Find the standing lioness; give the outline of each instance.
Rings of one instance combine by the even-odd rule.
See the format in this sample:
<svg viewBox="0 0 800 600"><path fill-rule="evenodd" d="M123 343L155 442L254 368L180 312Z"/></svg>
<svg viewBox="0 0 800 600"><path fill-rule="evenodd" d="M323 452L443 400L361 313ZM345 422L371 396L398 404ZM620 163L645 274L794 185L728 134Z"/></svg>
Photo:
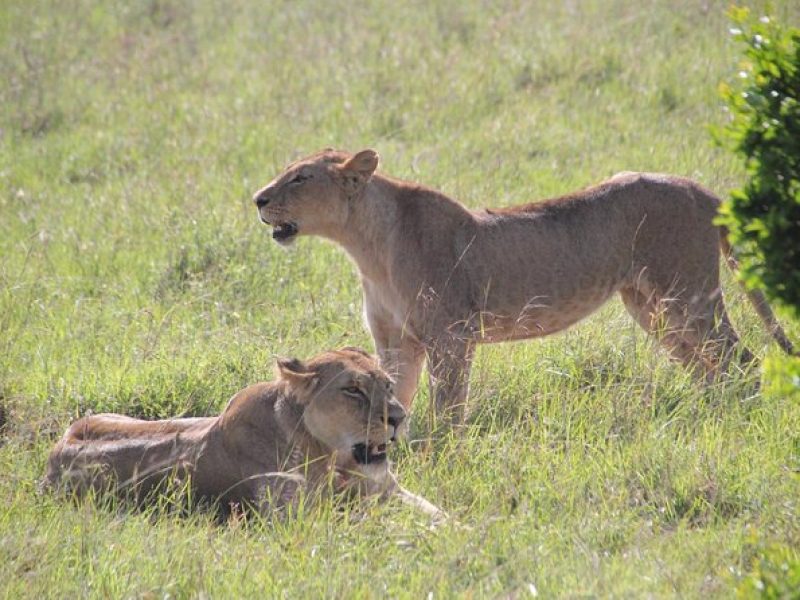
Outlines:
<svg viewBox="0 0 800 600"><path fill-rule="evenodd" d="M294 502L300 486L312 492L331 488L335 491L386 497L395 495L437 519L445 515L430 503L400 487L389 469L386 451L407 413L393 395L393 383L374 357L354 347L321 354L306 362L285 359L277 361L279 380L249 386L235 394L220 416L146 421L115 414L102 414L82 418L71 425L49 455L45 487L65 488L80 496L90 489L107 490L142 501L152 497L151 492L175 477L190 486L194 497L209 498L223 508L231 503L251 505L265 511Z"/></svg>
<svg viewBox="0 0 800 600"><path fill-rule="evenodd" d="M436 412L461 420L475 343L538 337L560 331L595 311L616 291L641 327L655 334L676 359L703 370L711 378L726 370L739 340L726 314L719 283L720 248L733 265L724 231L712 223L720 201L706 189L686 179L658 174L622 173L598 185L558 199L505 209L471 211L437 191L375 173L379 157L372 149L353 154L327 150L295 162L253 197L262 220L273 227L273 238L284 245L303 233L324 236L342 245L358 266L363 284L366 319L385 367L397 375L398 398L410 408L425 355L433 384ZM748 293L773 337L789 353L792 348L760 292ZM749 350L738 349L742 362L753 360Z"/></svg>

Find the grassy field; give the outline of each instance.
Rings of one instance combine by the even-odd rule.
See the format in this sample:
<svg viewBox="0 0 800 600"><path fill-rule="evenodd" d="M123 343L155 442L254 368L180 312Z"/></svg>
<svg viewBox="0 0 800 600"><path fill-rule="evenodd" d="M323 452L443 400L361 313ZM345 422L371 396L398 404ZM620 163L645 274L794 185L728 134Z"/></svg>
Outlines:
<svg viewBox="0 0 800 600"><path fill-rule="evenodd" d="M361 295L354 268L341 251L319 240L301 239L289 253L278 247L258 221L249 196L293 158L326 147L379 150L384 171L439 188L471 206L504 205L565 193L622 170L655 170L690 176L723 195L742 183L743 169L734 157L713 146L705 125L725 121L716 85L736 74L739 51L729 36L724 2L591 0L556 2L320 2L5 0L0 6L0 449L0 597L527 597L728 597L771 547L796 555L800 542L800 405L753 391L754 374L703 390L652 346L615 300L591 319L552 339L480 348L472 381L470 427L423 444L427 390L420 389L408 444L395 449L396 468L404 485L442 505L455 519L435 530L407 507L391 504L348 515L322 505L286 522L217 525L204 513L182 517L74 505L35 493L49 447L71 419L90 411L119 411L147 417L213 414L245 383L270 378L276 355L307 356L349 343L373 348L361 318ZM776 351L730 277L726 281L732 318L748 344L762 357ZM775 16L797 25L800 5L787 0L773 3Z"/></svg>

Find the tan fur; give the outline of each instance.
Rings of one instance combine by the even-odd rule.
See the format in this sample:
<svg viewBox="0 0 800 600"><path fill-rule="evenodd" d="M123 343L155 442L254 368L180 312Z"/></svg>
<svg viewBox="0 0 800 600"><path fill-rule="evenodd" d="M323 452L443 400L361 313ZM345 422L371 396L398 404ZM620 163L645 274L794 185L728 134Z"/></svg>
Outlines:
<svg viewBox="0 0 800 600"><path fill-rule="evenodd" d="M397 377L398 398L407 409L411 406L423 360L426 355L434 391L436 412L456 421L462 419L474 344L537 337L560 331L595 311L617 291L636 322L655 335L676 359L701 370L710 380L727 370L739 340L726 314L719 282L720 246L730 256L724 232L713 224L720 200L700 185L676 176L624 172L600 184L561 198L505 209L471 211L437 191L374 173L379 158L373 150L365 150L355 155L327 150L296 162L253 196L262 220L276 228L272 237L289 244L297 235L319 235L341 244L358 266L364 290L365 317L384 365ZM792 348L762 296L750 294L775 340L788 352ZM742 364L753 360L749 350L740 347L738 354Z"/></svg>
<svg viewBox="0 0 800 600"><path fill-rule="evenodd" d="M195 497L218 501L221 508L238 503L257 507L264 512L294 502L300 487L313 492L331 490L385 498L394 495L435 517L444 515L435 506L399 487L385 459L364 464L356 459L355 446L360 443L389 444L407 413L393 395L393 383L376 359L356 348L322 353L306 363L296 360L278 360L279 377L276 381L252 385L236 393L220 416L147 421L114 414L103 414L85 417L72 424L50 454L44 483L46 487L64 488L80 496L90 490L111 490L140 501L148 499L155 487L175 478L189 484Z"/></svg>

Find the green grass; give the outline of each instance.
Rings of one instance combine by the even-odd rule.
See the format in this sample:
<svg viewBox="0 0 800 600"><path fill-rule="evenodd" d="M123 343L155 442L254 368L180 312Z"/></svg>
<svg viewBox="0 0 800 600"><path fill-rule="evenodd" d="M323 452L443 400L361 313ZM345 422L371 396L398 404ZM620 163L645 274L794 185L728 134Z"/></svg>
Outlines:
<svg viewBox="0 0 800 600"><path fill-rule="evenodd" d="M427 395L424 385L413 416L411 443L394 451L401 482L444 507L455 519L435 531L402 505L370 506L361 514L341 514L329 506L314 507L286 522L215 525L204 513L182 517L75 505L35 493L49 447L71 419L88 411L112 410L151 417L215 413L243 384L270 377L275 355L301 356L350 343L373 347L361 320L361 294L354 268L339 249L318 240L301 240L290 253L278 248L258 221L249 196L293 158L325 147L378 149L387 173L433 185L474 207L522 202L572 191L620 170L655 170L690 176L723 195L742 182L742 165L712 144L705 125L725 120L716 84L737 72L738 50L728 34L724 3L596 1L555 3L415 2L116 2L9 0L0 5L0 354L0 594L9 597L250 596L429 597L622 596L729 597L767 547L796 556L800 541L800 407L796 401L753 392L753 375L704 390L652 347L616 301L572 330L550 339L480 348L472 380L470 425L462 434L423 441ZM725 286L736 327L761 357L776 351L730 277ZM786 0L773 3L777 17L798 24L800 8Z"/></svg>

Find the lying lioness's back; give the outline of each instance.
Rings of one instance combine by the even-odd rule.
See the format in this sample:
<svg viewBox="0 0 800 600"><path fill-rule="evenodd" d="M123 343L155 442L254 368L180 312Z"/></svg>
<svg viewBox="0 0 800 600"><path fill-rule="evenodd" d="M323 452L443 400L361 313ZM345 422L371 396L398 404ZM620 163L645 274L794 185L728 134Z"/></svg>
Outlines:
<svg viewBox="0 0 800 600"><path fill-rule="evenodd" d="M355 347L323 353L308 361L282 359L278 361L279 380L251 385L236 393L219 416L148 421L115 414L102 414L82 418L71 425L49 455L44 485L81 496L90 490L112 492L146 502L154 489L176 481L189 487L196 498L209 498L220 506L243 503L264 509L283 506L296 500L299 488L382 496L396 495L433 516L442 516L441 511L400 487L388 469L387 446L393 441L406 413L394 396L391 379L380 367L376 358Z"/></svg>

